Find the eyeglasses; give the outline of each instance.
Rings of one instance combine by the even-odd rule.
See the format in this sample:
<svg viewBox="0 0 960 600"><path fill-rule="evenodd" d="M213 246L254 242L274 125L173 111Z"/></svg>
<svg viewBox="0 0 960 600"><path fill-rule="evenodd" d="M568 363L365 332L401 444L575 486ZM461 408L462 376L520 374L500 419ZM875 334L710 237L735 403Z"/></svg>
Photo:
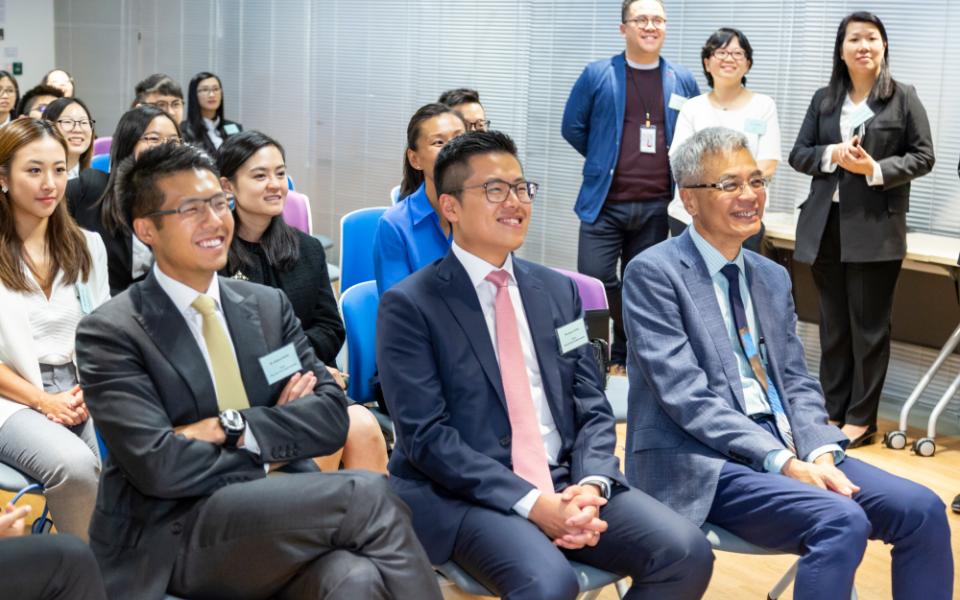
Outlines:
<svg viewBox="0 0 960 600"><path fill-rule="evenodd" d="M157 210L143 216L148 217L175 215L179 215L182 219L190 221L198 221L205 217L207 213L206 208L209 207L218 216L222 216L233 209L235 205L235 200L233 196L225 193L220 193L205 199L189 199L180 204L177 208L166 210Z"/></svg>
<svg viewBox="0 0 960 600"><path fill-rule="evenodd" d="M175 100L171 102L162 101L151 103L150 104L166 112L170 112L172 110L177 110L182 109L184 105L182 100Z"/></svg>
<svg viewBox="0 0 960 600"><path fill-rule="evenodd" d="M7 87L9 88L4 88L0 89L0 97L7 96L12 96L16 95L16 89L11 87Z"/></svg>
<svg viewBox="0 0 960 600"><path fill-rule="evenodd" d="M661 29L665 27L667 21L664 17L656 16L643 15L624 21L638 28L645 28L651 25L657 29Z"/></svg>
<svg viewBox="0 0 960 600"><path fill-rule="evenodd" d="M737 61L743 61L747 54L741 49L729 50L720 48L714 51L712 56L720 60L724 60L731 58Z"/></svg>
<svg viewBox="0 0 960 600"><path fill-rule="evenodd" d="M480 188L484 190L487 200L492 203L501 203L505 201L512 190L519 201L528 204L532 203L536 195L539 188L539 184L527 181L523 181L511 184L501 180L494 180L482 184L466 186L456 190L452 190L447 193L456 193L467 189Z"/></svg>
<svg viewBox="0 0 960 600"><path fill-rule="evenodd" d="M72 131L77 128L91 130L95 124L95 120L91 119L85 120L61 119L56 122L64 131Z"/></svg>
<svg viewBox="0 0 960 600"><path fill-rule="evenodd" d="M198 94L207 95L215 95L221 92L221 87L201 87L197 89Z"/></svg>
<svg viewBox="0 0 960 600"><path fill-rule="evenodd" d="M482 119L475 121L465 121L466 131L487 131L491 125L491 121Z"/></svg>
<svg viewBox="0 0 960 600"><path fill-rule="evenodd" d="M748 185L754 192L759 193L765 190L769 184L769 180L763 177L754 177L745 181L741 181L734 179L728 179L714 183L710 183L687 185L680 186L686 189L697 189L714 188L726 193L742 193Z"/></svg>
<svg viewBox="0 0 960 600"><path fill-rule="evenodd" d="M182 139L176 136L162 137L157 134L147 134L138 139L151 146L155 146L164 143L170 143L178 145L182 143Z"/></svg>

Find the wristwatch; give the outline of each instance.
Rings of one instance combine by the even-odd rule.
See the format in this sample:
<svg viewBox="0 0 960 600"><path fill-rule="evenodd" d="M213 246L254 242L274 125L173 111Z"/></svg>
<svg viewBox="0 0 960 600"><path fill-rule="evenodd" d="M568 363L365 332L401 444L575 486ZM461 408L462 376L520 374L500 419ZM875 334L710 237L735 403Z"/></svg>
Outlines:
<svg viewBox="0 0 960 600"><path fill-rule="evenodd" d="M226 434L226 439L223 445L226 448L235 449L240 438L245 431L246 425L244 417L239 411L232 409L228 409L221 412L219 416L221 426Z"/></svg>

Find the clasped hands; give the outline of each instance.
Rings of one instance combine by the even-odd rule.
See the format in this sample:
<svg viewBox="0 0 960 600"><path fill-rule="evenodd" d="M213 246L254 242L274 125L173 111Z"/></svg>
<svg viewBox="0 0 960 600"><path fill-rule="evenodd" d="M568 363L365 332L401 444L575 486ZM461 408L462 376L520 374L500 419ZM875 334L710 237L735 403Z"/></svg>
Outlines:
<svg viewBox="0 0 960 600"><path fill-rule="evenodd" d="M854 136L847 142L840 143L833 146L831 160L842 168L850 172L870 177L874 174L874 162L872 158L863 148L860 144L860 140L859 136Z"/></svg>
<svg viewBox="0 0 960 600"><path fill-rule="evenodd" d="M530 511L528 518L535 524L559 547L570 550L580 549L586 546L594 546L598 543L600 534L607 530L607 523L599 518L600 507L608 503L595 485L570 485L560 493L545 493L541 494Z"/></svg>
<svg viewBox="0 0 960 600"><path fill-rule="evenodd" d="M35 403L35 409L46 416L50 420L58 424L70 427L82 424L90 417L83 398L83 393L78 384L68 391L51 394L44 391L40 391Z"/></svg>

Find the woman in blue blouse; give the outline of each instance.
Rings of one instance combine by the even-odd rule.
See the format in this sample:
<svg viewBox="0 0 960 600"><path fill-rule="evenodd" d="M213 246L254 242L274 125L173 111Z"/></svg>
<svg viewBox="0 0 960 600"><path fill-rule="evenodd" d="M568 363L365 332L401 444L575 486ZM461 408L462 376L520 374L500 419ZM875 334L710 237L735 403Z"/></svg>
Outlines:
<svg viewBox="0 0 960 600"><path fill-rule="evenodd" d="M386 211L379 221L374 243L374 267L378 290L381 295L391 287L418 269L445 255L451 244L451 227L435 210L438 200L433 178L434 163L442 147L451 139L465 132L465 125L462 117L452 109L442 104L434 103L420 107L408 124L402 183L399 202Z"/></svg>

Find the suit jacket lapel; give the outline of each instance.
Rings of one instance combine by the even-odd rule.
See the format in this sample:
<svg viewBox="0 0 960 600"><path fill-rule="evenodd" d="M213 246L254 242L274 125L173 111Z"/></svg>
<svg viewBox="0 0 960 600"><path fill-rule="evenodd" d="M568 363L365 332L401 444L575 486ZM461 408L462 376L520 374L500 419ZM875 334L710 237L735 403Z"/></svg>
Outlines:
<svg viewBox="0 0 960 600"><path fill-rule="evenodd" d="M680 250L682 263L688 268L682 275L694 303L698 307L705 326L716 347L725 374L741 411L746 411L740 374L725 322L719 307L713 284L702 257L690 237L689 232L685 231L681 236Z"/></svg>
<svg viewBox="0 0 960 600"><path fill-rule="evenodd" d="M784 397L779 359L782 350L781 336L777 334L783 326L771 310L773 304L772 295L764 279L760 275L759 270L749 258L746 262L746 274L754 311L759 331L755 333L758 345L762 336L766 348L767 374L772 380L777 389L779 395L783 400L782 405L789 416L790 411L789 404Z"/></svg>
<svg viewBox="0 0 960 600"><path fill-rule="evenodd" d="M197 412L201 418L219 413L214 386L206 362L196 341L187 324L173 302L160 286L151 270L138 289L141 301L140 313L136 317L147 335L156 345L173 367L181 376L193 394Z"/></svg>
<svg viewBox="0 0 960 600"><path fill-rule="evenodd" d="M268 349L263 335L257 300L254 295L243 296L230 287L230 280L220 277L221 303L233 343L247 396L251 406L271 404L272 395L263 370L258 359L275 349Z"/></svg>
<svg viewBox="0 0 960 600"><path fill-rule="evenodd" d="M478 359L486 376L496 392L505 410L506 405L501 376L491 339L483 315L476 292L466 271L450 250L439 264L437 270L437 292L447 305L456 320L463 330L465 337Z"/></svg>
<svg viewBox="0 0 960 600"><path fill-rule="evenodd" d="M557 361L558 342L554 332L555 328L552 309L553 303L537 277L520 261L514 257L514 270L535 350L546 397L555 421L558 425L566 421L561 418L563 405L561 401L563 397Z"/></svg>

